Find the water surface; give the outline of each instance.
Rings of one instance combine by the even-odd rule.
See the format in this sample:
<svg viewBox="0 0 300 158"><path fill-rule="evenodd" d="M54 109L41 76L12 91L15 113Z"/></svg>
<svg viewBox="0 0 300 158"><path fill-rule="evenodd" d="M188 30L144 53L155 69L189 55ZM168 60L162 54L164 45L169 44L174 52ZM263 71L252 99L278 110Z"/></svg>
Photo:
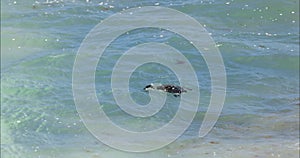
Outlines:
<svg viewBox="0 0 300 158"><path fill-rule="evenodd" d="M226 1L222 0L188 1L177 0L160 2L154 1L101 1L55 0L23 1L1 0L1 157L7 158L56 157L200 157L279 157L299 157L299 1L295 0L249 1L236 0ZM193 65L196 71L201 91L200 102L198 112L192 124L184 134L175 142L162 149L144 154L125 153L106 146L97 140L86 129L76 111L72 93L72 68L77 51L82 41L90 30L102 20L124 9L151 5L158 5L172 8L187 14L199 21L208 31L217 44L223 58L227 74L227 95L223 110L218 122L210 133L205 138L198 138L197 134L210 99L210 76L205 62L201 56L190 44L181 37L165 30L150 28L133 30L129 34L125 34L111 44L104 53L103 61L98 64L96 74L97 97L103 102L104 108L112 120L122 127L137 130L148 130L156 128L169 121L177 110L178 104L172 95L168 96L168 105L155 117L149 120L132 118L124 114L115 104L110 87L110 76L113 65L124 52L133 46L147 42L162 42L167 43L179 50L186 56ZM137 69L133 74L130 81L130 90L134 99L139 103L144 104L149 101L148 95L140 89L152 82L179 84L175 74L169 69L161 65L149 63Z"/></svg>

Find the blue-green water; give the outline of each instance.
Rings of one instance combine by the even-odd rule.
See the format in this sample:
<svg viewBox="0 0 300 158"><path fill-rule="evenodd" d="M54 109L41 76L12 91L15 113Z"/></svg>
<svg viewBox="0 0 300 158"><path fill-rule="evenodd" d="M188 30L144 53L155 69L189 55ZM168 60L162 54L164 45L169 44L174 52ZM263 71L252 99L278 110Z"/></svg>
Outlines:
<svg viewBox="0 0 300 158"><path fill-rule="evenodd" d="M222 0L188 1L179 0L158 2L154 1L83 1L44 0L36 1L21 1L1 0L1 158L23 157L160 157L299 157L299 1L295 0L249 1L236 0L226 1ZM143 154L125 153L111 148L102 144L89 133L78 116L73 99L72 88L72 69L77 51L82 41L90 30L102 20L124 9L150 5L158 5L172 8L187 14L199 21L211 34L218 46L223 58L227 75L227 95L221 116L212 131L205 138L198 138L198 129L202 120L210 99L210 76L206 65L203 59L190 44L179 36L164 30L151 28L136 30L122 36L111 44L104 54L102 62L98 64L95 78L98 98L104 103L104 110L109 113L111 119L124 128L139 130L151 129L156 128L169 121L177 110L176 100L169 95L168 102L172 103L161 111L159 115L150 120L126 118L115 104L110 87L110 75L113 65L123 52L131 47L146 42L164 42L173 46L182 52L194 66L198 77L201 93L199 110L192 124L184 134L176 141L163 149ZM167 68L157 64L147 64L137 69L133 74L130 81L130 90L134 99L139 103L144 104L149 100L146 93L141 90L143 86L152 82L157 83L179 83L175 75Z"/></svg>

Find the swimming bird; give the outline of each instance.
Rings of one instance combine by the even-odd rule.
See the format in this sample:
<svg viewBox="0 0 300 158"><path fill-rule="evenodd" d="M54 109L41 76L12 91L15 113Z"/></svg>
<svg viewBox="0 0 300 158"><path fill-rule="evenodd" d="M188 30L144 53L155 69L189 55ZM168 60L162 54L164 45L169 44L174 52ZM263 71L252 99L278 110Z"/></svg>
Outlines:
<svg viewBox="0 0 300 158"><path fill-rule="evenodd" d="M172 94L176 97L180 96L182 92L183 93L188 91L187 90L179 86L168 84L155 84L151 83L151 84L144 87L145 92L146 91L153 90L157 90L167 92Z"/></svg>

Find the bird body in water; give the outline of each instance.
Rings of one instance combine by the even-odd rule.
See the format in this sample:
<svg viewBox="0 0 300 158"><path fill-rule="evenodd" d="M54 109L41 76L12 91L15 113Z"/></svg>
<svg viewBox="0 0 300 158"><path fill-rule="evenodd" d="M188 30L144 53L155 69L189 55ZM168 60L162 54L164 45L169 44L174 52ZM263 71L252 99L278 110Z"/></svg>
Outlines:
<svg viewBox="0 0 300 158"><path fill-rule="evenodd" d="M167 92L172 94L176 97L180 96L182 92L183 93L188 91L187 90L179 86L168 84L160 84L154 85L156 84L151 84L146 86L145 86L144 90L146 91L153 90L157 90Z"/></svg>

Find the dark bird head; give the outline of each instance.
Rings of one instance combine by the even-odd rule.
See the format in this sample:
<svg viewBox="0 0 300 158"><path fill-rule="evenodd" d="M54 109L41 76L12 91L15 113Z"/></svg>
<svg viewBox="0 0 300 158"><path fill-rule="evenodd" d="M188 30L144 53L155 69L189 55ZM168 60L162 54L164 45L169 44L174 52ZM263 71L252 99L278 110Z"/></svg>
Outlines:
<svg viewBox="0 0 300 158"><path fill-rule="evenodd" d="M153 85L148 85L144 87L144 90L148 91L150 89L154 89Z"/></svg>

